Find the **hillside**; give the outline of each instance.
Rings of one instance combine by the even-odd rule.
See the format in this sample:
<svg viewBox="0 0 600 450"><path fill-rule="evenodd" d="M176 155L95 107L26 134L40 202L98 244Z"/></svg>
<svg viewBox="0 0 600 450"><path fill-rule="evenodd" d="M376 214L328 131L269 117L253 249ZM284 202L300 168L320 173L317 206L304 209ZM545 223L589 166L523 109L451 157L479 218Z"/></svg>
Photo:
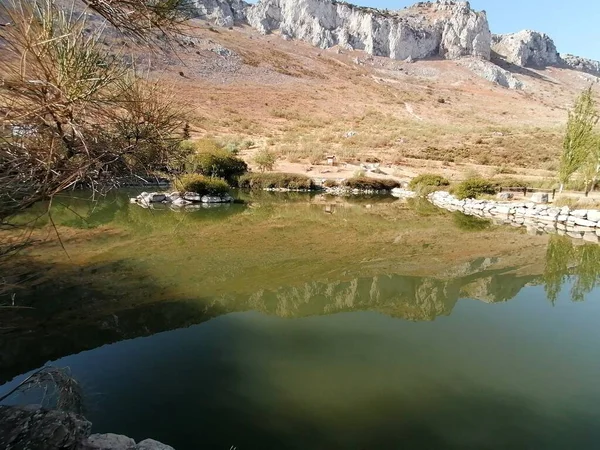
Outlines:
<svg viewBox="0 0 600 450"><path fill-rule="evenodd" d="M150 51L113 35L111 39L137 60L138 67L149 67L151 76L172 84L179 98L191 107L190 124L193 138L213 138L221 142L244 143L242 153L250 162L255 151L266 147L280 155L277 169L302 172L322 162L325 154L335 154L340 161L350 164L346 169L312 168L311 173L323 172L325 177L344 177L358 168L360 163L381 162L384 173L405 179L424 170L440 170L457 179L473 169L488 175L500 172L545 178L554 175L568 109L581 89L598 80L596 75L572 68L577 64L589 68L591 62L573 57L573 66L566 65L547 41L542 39L544 53L526 54L512 39L490 35L485 14L471 11L467 2L422 3L400 12L385 12L334 2L316 2L336 10L325 17L314 16L315 24L306 26L316 0L302 0L291 13L280 12L294 3L287 0L264 0L251 8L237 0L195 0L197 18L188 22L179 43ZM392 53L388 48L394 40L393 25L403 37L409 29L416 50L422 49L422 39L437 40L424 59ZM367 21L372 30L388 29L386 45L363 24ZM461 25L450 38L447 23L458 20ZM295 17L305 26L290 27ZM329 40L316 40L315 36L329 36ZM490 46L488 61L484 45ZM261 7L264 18L256 16Z"/></svg>

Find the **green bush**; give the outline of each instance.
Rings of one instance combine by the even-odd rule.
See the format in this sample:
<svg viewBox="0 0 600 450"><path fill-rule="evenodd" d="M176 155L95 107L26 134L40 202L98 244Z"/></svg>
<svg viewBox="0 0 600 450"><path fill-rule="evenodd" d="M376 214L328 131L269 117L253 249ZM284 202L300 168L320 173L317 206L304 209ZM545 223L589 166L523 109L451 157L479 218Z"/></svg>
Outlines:
<svg viewBox="0 0 600 450"><path fill-rule="evenodd" d="M226 150L222 149L203 151L189 157L186 171L194 173L198 173L213 178L221 178L230 183L235 183L238 177L247 172L248 168L247 164L241 159L236 157Z"/></svg>
<svg viewBox="0 0 600 450"><path fill-rule="evenodd" d="M425 173L427 174L422 174L412 179L409 186L415 192L422 196L425 196L433 192L437 191L441 187L449 186L450 182L444 177L440 175Z"/></svg>
<svg viewBox="0 0 600 450"><path fill-rule="evenodd" d="M312 190L314 186L312 179L304 175L283 173L250 173L243 176L239 179L239 187L249 189L270 189L277 188L281 189L306 190Z"/></svg>
<svg viewBox="0 0 600 450"><path fill-rule="evenodd" d="M343 186L353 189L366 190L373 190L377 191L384 190L391 190L395 188L400 187L400 183L394 180L385 179L381 179L371 178L363 176L359 176L348 179L343 182Z"/></svg>
<svg viewBox="0 0 600 450"><path fill-rule="evenodd" d="M452 192L458 199L477 198L482 195L494 195L497 191L497 187L491 182L481 178L472 178L462 182L455 186Z"/></svg>
<svg viewBox="0 0 600 450"><path fill-rule="evenodd" d="M175 186L178 191L183 192L193 192L202 195L221 195L227 193L229 190L229 186L226 181L222 179L206 177L206 176L198 174L186 174L175 180Z"/></svg>
<svg viewBox="0 0 600 450"><path fill-rule="evenodd" d="M509 178L502 178L493 180L494 185L498 187L507 188L513 187L516 188L520 188L531 187L531 183L526 181L517 179Z"/></svg>
<svg viewBox="0 0 600 450"><path fill-rule="evenodd" d="M254 161L258 167L261 172L268 171L272 170L275 164L277 159L275 154L266 149L262 149L254 156Z"/></svg>
<svg viewBox="0 0 600 450"><path fill-rule="evenodd" d="M426 174L422 174L412 179L410 183L410 188L415 190L423 186L433 186L437 187L444 186L449 186L451 182L444 177L440 175L427 173Z"/></svg>

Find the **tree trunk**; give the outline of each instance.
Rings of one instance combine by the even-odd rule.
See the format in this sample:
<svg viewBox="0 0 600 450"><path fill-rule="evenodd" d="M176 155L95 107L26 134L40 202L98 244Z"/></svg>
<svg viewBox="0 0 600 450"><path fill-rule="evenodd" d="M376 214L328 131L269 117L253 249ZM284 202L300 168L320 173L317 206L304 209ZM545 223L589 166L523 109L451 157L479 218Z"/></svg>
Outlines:
<svg viewBox="0 0 600 450"><path fill-rule="evenodd" d="M559 194L563 192L564 188L564 183L561 182L560 185L559 190Z"/></svg>

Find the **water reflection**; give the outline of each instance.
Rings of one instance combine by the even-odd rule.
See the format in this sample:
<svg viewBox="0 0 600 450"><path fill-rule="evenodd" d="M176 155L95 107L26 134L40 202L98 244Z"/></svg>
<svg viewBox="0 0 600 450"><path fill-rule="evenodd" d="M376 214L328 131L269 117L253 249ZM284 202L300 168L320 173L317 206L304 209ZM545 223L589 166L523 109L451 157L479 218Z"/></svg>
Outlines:
<svg viewBox="0 0 600 450"><path fill-rule="evenodd" d="M568 237L552 235L549 240L546 256L546 263L543 278L547 297L554 305L561 290L567 281L572 281L570 294L573 301L583 301L586 295L599 285L600 277L600 245L594 244L578 244Z"/></svg>
<svg viewBox="0 0 600 450"><path fill-rule="evenodd" d="M521 230L495 226L474 217L448 213L418 199L403 203L387 198L376 204L371 199L346 201L299 194L261 193L241 193L244 203L224 208L187 212L147 210L129 203L127 192L96 203L80 197L61 198L53 207L54 222L66 230L75 229L73 241L65 240L74 260L66 261L62 252L25 254L7 279L16 284L32 279L31 290L18 293L18 305L27 309L7 309L0 319L0 381L57 358L117 341L185 327L233 312L254 311L277 317L296 318L360 311L374 311L409 321L430 321L452 314L460 299L472 299L491 304L513 300L526 286L543 285L548 299L554 304L564 285L569 287L571 300L582 301L594 291L600 279L600 246L592 244L577 245L566 237L528 236ZM5 297L0 302L6 305L11 300Z"/></svg>

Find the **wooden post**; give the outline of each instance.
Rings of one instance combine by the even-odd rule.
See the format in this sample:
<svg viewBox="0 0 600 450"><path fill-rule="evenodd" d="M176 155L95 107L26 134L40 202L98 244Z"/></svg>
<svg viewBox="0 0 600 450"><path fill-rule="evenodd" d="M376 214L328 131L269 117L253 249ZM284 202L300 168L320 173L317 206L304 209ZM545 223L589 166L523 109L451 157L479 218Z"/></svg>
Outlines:
<svg viewBox="0 0 600 450"><path fill-rule="evenodd" d="M553 201L555 199L556 189L553 189L552 193L552 197Z"/></svg>

